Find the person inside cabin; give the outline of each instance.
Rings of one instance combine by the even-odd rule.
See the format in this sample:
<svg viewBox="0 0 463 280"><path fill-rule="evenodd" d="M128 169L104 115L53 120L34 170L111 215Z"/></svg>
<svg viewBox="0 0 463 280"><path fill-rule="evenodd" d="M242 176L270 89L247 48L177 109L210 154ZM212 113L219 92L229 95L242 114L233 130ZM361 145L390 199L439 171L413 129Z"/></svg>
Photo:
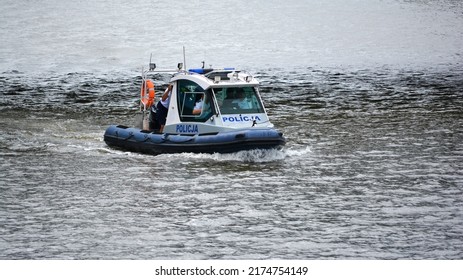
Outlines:
<svg viewBox="0 0 463 280"><path fill-rule="evenodd" d="M156 107L157 108L156 115L158 121L160 125L160 127L159 131L162 133L165 125L168 112L168 108L170 103L170 101L173 85L169 84L167 88L161 98Z"/></svg>
<svg viewBox="0 0 463 280"><path fill-rule="evenodd" d="M199 115L203 112L206 112L211 109L210 108L209 99L208 101L207 97L205 101L205 95L203 94L199 94L198 97L198 99L195 104L192 114L195 115Z"/></svg>
<svg viewBox="0 0 463 280"><path fill-rule="evenodd" d="M237 88L235 92L235 99L231 102L234 104L239 105L237 106L241 109L250 109L252 108L245 95L244 90L243 88Z"/></svg>

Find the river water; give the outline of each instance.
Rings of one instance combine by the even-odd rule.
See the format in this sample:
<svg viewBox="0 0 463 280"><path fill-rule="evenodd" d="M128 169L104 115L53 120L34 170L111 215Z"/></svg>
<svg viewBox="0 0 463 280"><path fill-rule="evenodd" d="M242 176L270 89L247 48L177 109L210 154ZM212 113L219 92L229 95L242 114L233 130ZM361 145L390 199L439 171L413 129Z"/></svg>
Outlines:
<svg viewBox="0 0 463 280"><path fill-rule="evenodd" d="M399 259L463 259L463 5L458 1L315 1L162 1L2 1L0 16L0 259ZM151 52L158 66L168 68L183 60L182 46L186 47L186 66L200 66L203 60L214 66L233 66L247 69L261 81L261 93L271 120L286 136L287 144L282 151L253 151L225 155L185 154L151 156L113 150L105 145L102 134L109 124L132 125L137 108L141 65L147 65ZM160 74L153 78L162 91L170 75Z"/></svg>

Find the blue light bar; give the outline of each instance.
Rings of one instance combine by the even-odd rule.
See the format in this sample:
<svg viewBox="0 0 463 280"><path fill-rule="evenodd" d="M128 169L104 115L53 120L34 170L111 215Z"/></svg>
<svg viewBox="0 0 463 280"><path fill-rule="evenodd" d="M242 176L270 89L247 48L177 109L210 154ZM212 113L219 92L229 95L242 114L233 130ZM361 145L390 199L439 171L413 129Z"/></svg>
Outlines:
<svg viewBox="0 0 463 280"><path fill-rule="evenodd" d="M210 69L200 68L196 68L188 69L189 72L200 74L206 74L212 71L217 70L221 70L232 71L236 69L232 67L227 67L229 68L215 69Z"/></svg>
<svg viewBox="0 0 463 280"><path fill-rule="evenodd" d="M204 74L204 70L206 69L200 68L196 68L194 69L190 69L187 71L200 74Z"/></svg>

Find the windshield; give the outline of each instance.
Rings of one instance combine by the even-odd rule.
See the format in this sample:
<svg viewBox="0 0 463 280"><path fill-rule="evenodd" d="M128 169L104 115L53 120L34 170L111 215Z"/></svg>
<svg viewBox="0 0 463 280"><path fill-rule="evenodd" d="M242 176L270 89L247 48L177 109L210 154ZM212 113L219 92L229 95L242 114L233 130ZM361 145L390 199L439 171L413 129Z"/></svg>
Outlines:
<svg viewBox="0 0 463 280"><path fill-rule="evenodd" d="M255 88L253 87L228 87L226 88L213 88L221 114L240 114L261 113L265 113L259 97Z"/></svg>

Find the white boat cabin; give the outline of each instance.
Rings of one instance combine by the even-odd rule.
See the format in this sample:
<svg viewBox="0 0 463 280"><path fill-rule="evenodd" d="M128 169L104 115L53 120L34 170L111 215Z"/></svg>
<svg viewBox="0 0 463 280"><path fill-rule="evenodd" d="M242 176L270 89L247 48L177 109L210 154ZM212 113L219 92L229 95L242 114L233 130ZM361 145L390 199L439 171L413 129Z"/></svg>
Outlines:
<svg viewBox="0 0 463 280"><path fill-rule="evenodd" d="M183 134L187 135L216 133L241 129L248 129L269 128L273 127L268 118L258 90L259 84L257 80L247 73L234 70L210 70L202 69L192 69L188 72L180 72L174 75L171 80L173 86L166 123L163 132L171 134Z"/></svg>

